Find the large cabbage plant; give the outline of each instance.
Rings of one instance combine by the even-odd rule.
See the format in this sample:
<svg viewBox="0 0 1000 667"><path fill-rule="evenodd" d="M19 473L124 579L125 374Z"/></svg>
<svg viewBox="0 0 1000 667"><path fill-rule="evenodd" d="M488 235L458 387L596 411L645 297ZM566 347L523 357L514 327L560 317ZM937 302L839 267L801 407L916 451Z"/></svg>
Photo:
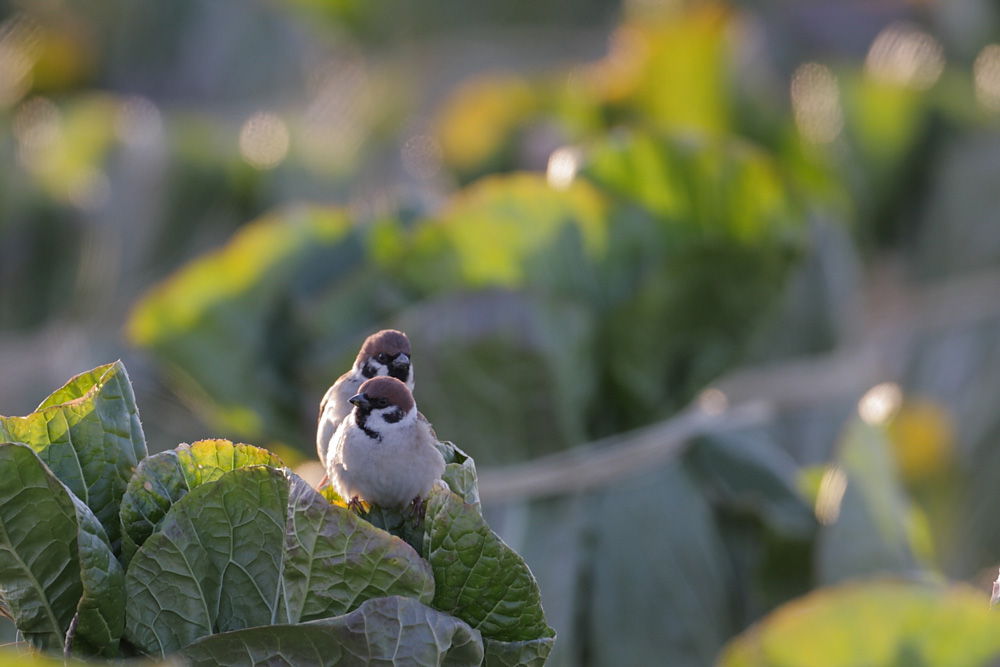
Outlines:
<svg viewBox="0 0 1000 667"><path fill-rule="evenodd" d="M543 665L555 638L542 609L537 583L522 559L493 533L479 513L474 461L451 443L438 444L449 463L442 484L429 495L425 517L416 524L396 512L373 507L364 517L353 513L332 492L320 493L265 449L223 440L203 440L149 457L128 375L119 361L76 376L26 417L0 417L0 612L14 620L24 641L40 652L87 658L170 657L195 665L282 664L339 665L377 663L436 665Z"/></svg>

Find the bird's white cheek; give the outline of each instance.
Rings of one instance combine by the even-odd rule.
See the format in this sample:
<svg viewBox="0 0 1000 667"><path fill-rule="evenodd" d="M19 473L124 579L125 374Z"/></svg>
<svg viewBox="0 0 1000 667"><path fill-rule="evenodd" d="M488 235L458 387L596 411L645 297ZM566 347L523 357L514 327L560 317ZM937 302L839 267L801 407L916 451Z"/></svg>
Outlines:
<svg viewBox="0 0 1000 667"><path fill-rule="evenodd" d="M374 360L369 360L359 369L362 375L367 379L379 376L389 376L389 369L386 365Z"/></svg>
<svg viewBox="0 0 1000 667"><path fill-rule="evenodd" d="M380 433L384 433L394 431L399 431L410 428L415 422L416 418L416 414L415 410L411 410L400 418L394 419L394 413L397 414L396 408L385 408L387 409L373 410L370 414L367 421L368 428Z"/></svg>

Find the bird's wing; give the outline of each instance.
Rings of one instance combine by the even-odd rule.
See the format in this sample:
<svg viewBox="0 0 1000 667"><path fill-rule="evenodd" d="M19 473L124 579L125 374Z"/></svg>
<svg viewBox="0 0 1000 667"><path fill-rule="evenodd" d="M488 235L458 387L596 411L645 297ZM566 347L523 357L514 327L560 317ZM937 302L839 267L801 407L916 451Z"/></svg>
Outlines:
<svg viewBox="0 0 1000 667"><path fill-rule="evenodd" d="M437 436L432 424L427 419L423 414L423 413L418 410L417 415L418 422L425 425L434 441L437 442L438 440Z"/></svg>
<svg viewBox="0 0 1000 667"><path fill-rule="evenodd" d="M327 456L330 442L336 430L336 426L331 419L325 419L321 416L317 429L316 443L317 447L317 454L322 464L326 467L327 461Z"/></svg>
<svg viewBox="0 0 1000 667"><path fill-rule="evenodd" d="M316 441L318 455L321 463L325 466L330 441L335 432L340 420L333 418L333 404L342 391L345 384L349 382L350 371L341 376L326 392L320 404Z"/></svg>

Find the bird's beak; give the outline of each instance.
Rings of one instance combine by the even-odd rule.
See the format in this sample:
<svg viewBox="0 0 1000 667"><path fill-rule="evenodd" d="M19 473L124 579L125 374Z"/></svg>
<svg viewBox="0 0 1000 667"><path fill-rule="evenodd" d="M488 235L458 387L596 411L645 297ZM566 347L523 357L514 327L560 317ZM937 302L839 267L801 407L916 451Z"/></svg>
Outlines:
<svg viewBox="0 0 1000 667"><path fill-rule="evenodd" d="M392 361L392 365L401 369L407 369L410 364L410 359L405 353L401 353Z"/></svg>
<svg viewBox="0 0 1000 667"><path fill-rule="evenodd" d="M349 399L349 402L357 407L366 408L370 407L370 403L365 393L360 393L353 396Z"/></svg>

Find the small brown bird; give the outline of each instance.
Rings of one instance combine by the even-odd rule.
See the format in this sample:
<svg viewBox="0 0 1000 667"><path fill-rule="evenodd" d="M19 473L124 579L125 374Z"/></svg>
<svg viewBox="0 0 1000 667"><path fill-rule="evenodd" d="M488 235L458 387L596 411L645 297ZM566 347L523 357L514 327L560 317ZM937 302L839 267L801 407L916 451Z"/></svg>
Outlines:
<svg viewBox="0 0 1000 667"><path fill-rule="evenodd" d="M378 376L391 376L405 383L411 393L414 387L414 379L409 340L404 332L388 329L371 335L364 342L351 369L345 373L328 389L321 402L316 444L320 461L326 466L330 442L342 421L353 410L350 401L365 380Z"/></svg>
<svg viewBox="0 0 1000 667"><path fill-rule="evenodd" d="M429 422L418 413L412 394L405 384L395 378L379 376L365 381L349 401L355 408L341 423L332 441L327 464L328 476L336 492L356 507L361 499L384 508L401 509L412 503L414 507L420 508L422 499L426 498L433 484L444 473L445 461L436 446L436 439Z"/></svg>

